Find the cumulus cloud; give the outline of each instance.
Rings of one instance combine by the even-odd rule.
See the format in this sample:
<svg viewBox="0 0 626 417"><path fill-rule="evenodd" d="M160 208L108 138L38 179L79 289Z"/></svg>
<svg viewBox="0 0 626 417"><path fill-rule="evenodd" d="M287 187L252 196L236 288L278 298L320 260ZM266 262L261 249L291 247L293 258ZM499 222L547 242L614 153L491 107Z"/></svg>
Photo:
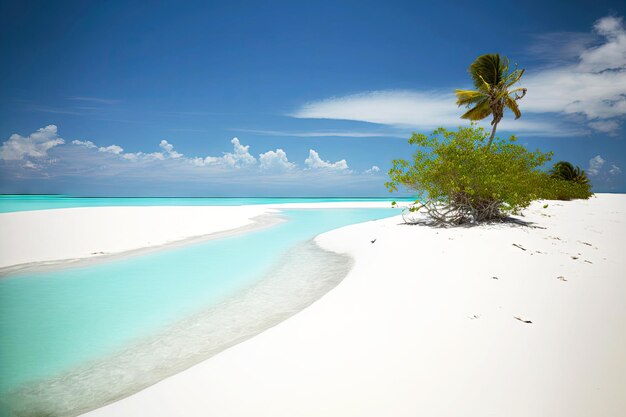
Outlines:
<svg viewBox="0 0 626 417"><path fill-rule="evenodd" d="M378 166L374 165L369 169L364 172L370 174L371 174L380 172L380 168Z"/></svg>
<svg viewBox="0 0 626 417"><path fill-rule="evenodd" d="M234 149L232 153L225 153L222 158L223 162L230 166L235 167L239 167L256 164L256 158L249 153L249 145L242 145L237 137L235 137L230 141L233 145Z"/></svg>
<svg viewBox="0 0 626 417"><path fill-rule="evenodd" d="M97 147L92 141L84 140L86 141L77 140L73 140L71 143L78 146L82 146L88 148L95 148Z"/></svg>
<svg viewBox="0 0 626 417"><path fill-rule="evenodd" d="M528 88L528 93L521 103L522 112L527 116L515 121L505 118L501 129L554 136L577 135L588 133L588 129L576 129L557 121L542 121L535 118L546 113L582 116L585 125L594 130L606 133L613 133L619 129L621 120L626 116L626 32L622 19L615 17L606 17L597 21L593 28L594 33L577 36L570 34L562 43L568 40L572 43L561 47L565 54L545 53L560 65L540 69L528 69L522 80L521 86ZM467 123L460 119L461 110L455 105L454 88L435 91L401 91L393 90L371 91L324 99L307 103L294 111L291 116L298 118L349 120L389 125L402 128L432 128L438 126L454 127ZM600 44L590 45L594 37L602 40Z"/></svg>
<svg viewBox="0 0 626 417"><path fill-rule="evenodd" d="M308 157L305 161L305 165L310 169L318 169L341 170L347 170L348 166L345 159L331 163L332 162L322 160L319 155L315 150L311 149L310 148Z"/></svg>
<svg viewBox="0 0 626 417"><path fill-rule="evenodd" d="M36 180L46 177L46 185L56 178L62 178L70 183L81 184L95 183L99 187L118 187L109 180L114 177L124 178L129 183L152 186L163 190L166 184L183 184L191 190L199 190L202 184L210 184L217 189L232 193L229 184L254 193L277 192L304 184L309 193L326 193L330 189L335 190L338 184L344 187L382 186L373 174L380 171L378 167L358 172L349 170L346 160L330 161L322 159L315 150L309 150L308 157L302 167L289 160L286 152L280 148L260 153L257 159L250 154L250 146L242 144L236 137L231 140L232 149L221 156L171 156L178 154L172 144L165 140L155 142L156 152L126 152L121 146L113 144L103 145L87 140L75 140L64 146L55 147L46 159L25 158L19 161L0 161L0 177L7 178L4 182L5 189L10 189L11 181ZM252 185L266 177L264 191L260 191ZM46 191L42 182L41 190Z"/></svg>
<svg viewBox="0 0 626 417"><path fill-rule="evenodd" d="M612 164L610 169L609 172L612 176L619 175L621 172L621 168L616 165Z"/></svg>
<svg viewBox="0 0 626 417"><path fill-rule="evenodd" d="M597 176L605 163L605 160L599 155L596 156L589 160L589 166L587 170L587 173L591 176Z"/></svg>
<svg viewBox="0 0 626 417"><path fill-rule="evenodd" d="M289 162L285 151L279 148L274 151L270 151L260 154L259 157L260 168L264 170L275 170L279 171L290 170L294 168L296 164Z"/></svg>
<svg viewBox="0 0 626 417"><path fill-rule="evenodd" d="M65 143L64 139L58 137L57 130L57 126L53 125L48 125L25 137L18 134L11 135L8 140L4 142L0 148L0 159L5 160L22 160L26 158L31 158L42 159L48 156L47 152L54 147Z"/></svg>
<svg viewBox="0 0 626 417"><path fill-rule="evenodd" d="M184 155L174 150L174 146L171 144L166 140L161 140L159 147L163 149L167 154L170 157L175 159L183 156Z"/></svg>
<svg viewBox="0 0 626 417"><path fill-rule="evenodd" d="M131 161L146 160L150 161L159 160L165 160L163 153L157 152L149 153L139 152L134 153L121 153L120 156L124 159Z"/></svg>
<svg viewBox="0 0 626 417"><path fill-rule="evenodd" d="M255 165L257 160L249 151L249 145L242 145L238 138L235 137L230 140L233 147L233 152L226 152L220 157L211 156L201 157L183 158L183 160L194 166L209 166L213 165L218 166L224 166L234 168L238 168Z"/></svg>
<svg viewBox="0 0 626 417"><path fill-rule="evenodd" d="M106 147L99 147L97 151L101 152L116 154L120 154L123 152L123 148L117 145L114 144Z"/></svg>

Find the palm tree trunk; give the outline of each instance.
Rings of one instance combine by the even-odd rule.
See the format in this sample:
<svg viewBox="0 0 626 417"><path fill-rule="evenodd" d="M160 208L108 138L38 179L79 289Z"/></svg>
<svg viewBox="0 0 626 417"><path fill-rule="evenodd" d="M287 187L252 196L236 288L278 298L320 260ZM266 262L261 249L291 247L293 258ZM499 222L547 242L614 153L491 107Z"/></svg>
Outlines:
<svg viewBox="0 0 626 417"><path fill-rule="evenodd" d="M494 122L491 134L489 141L486 147L487 151L489 149L491 145L495 135L497 127L498 122Z"/></svg>

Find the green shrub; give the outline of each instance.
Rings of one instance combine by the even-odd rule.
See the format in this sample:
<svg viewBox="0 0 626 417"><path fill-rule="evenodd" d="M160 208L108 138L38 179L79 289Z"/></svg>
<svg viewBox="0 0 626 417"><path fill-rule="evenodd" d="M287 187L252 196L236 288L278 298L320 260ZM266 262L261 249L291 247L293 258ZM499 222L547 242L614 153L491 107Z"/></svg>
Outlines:
<svg viewBox="0 0 626 417"><path fill-rule="evenodd" d="M517 144L514 135L507 140L496 138L488 150L485 146L488 135L483 128L472 126L453 131L449 131L443 128L436 129L430 136L415 134L409 139L409 143L418 147L411 162L402 159L394 160L393 166L389 172L390 180L385 185L392 192L403 186L427 198L429 202L428 213L437 220L452 223L477 222L499 218L509 213L515 213L526 207L543 193L536 188L543 183L543 178L548 175L537 169L551 158L552 153L530 152L522 146Z"/></svg>
<svg viewBox="0 0 626 417"><path fill-rule="evenodd" d="M565 180L551 174L543 174L540 178L540 183L537 188L539 192L538 198L550 200L562 200L583 199L587 199L592 196L591 189L589 182L582 182L576 179L570 180Z"/></svg>

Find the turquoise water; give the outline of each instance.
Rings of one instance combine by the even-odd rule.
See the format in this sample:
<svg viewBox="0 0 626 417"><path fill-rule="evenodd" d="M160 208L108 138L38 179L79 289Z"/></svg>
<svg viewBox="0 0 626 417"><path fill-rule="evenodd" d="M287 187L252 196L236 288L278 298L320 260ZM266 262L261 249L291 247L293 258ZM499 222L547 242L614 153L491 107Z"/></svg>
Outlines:
<svg viewBox="0 0 626 417"><path fill-rule="evenodd" d="M59 195L0 195L0 213L20 211L84 207L123 206L200 206L215 205L219 206L269 204L312 202L351 202L355 201L364 202L387 201L391 200L402 201L413 201L413 198L409 198L392 196L384 198L290 198L137 198L133 197L123 198L112 198L96 197L90 198Z"/></svg>
<svg viewBox="0 0 626 417"><path fill-rule="evenodd" d="M239 235L84 267L77 267L45 272L17 273L0 279L0 394L9 392L32 381L50 378L95 359L111 354L139 338L153 334L185 317L207 308L248 287L270 272L272 267L288 250L320 233L346 225L395 215L400 213L394 209L323 209L317 210L284 210L283 214L289 220L270 228Z"/></svg>

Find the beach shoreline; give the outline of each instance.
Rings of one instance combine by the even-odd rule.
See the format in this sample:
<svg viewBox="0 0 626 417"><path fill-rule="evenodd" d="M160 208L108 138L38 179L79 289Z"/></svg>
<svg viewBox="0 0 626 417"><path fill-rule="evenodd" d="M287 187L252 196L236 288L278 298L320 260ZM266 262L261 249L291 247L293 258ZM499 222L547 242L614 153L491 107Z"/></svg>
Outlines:
<svg viewBox="0 0 626 417"><path fill-rule="evenodd" d="M383 202L349 202L265 204L242 206L125 206L70 208L0 213L0 228L5 232L0 238L0 277L26 271L44 271L70 267L90 265L231 236L271 227L285 220L280 214L280 210L301 209L389 208L392 200ZM114 231L108 230L107 224L114 225ZM101 227L93 227L94 222L99 222Z"/></svg>
<svg viewBox="0 0 626 417"><path fill-rule="evenodd" d="M73 267L84 267L128 258L200 243L212 240L236 236L250 232L262 230L276 225L285 221L284 217L276 213L268 213L250 217L251 223L230 229L221 230L201 235L186 237L154 245L129 249L117 252L109 253L99 251L89 256L66 259L57 259L46 261L37 261L0 267L0 279L13 274L25 272L38 272L51 271Z"/></svg>
<svg viewBox="0 0 626 417"><path fill-rule="evenodd" d="M622 359L626 344L626 307L623 302L626 286L623 275L626 265L620 250L626 239L626 195L599 195L588 201L534 202L522 219L536 228L504 223L465 228L440 228L404 225L399 216L345 227L319 235L315 240L322 248L354 257L354 266L339 285L304 310L264 332L129 397L84 415L90 417L147 415L156 416L253 415L274 416L364 416L395 415L481 416L486 415L583 417L593 415L619 416L626 405L620 389L626 384L626 364Z"/></svg>

